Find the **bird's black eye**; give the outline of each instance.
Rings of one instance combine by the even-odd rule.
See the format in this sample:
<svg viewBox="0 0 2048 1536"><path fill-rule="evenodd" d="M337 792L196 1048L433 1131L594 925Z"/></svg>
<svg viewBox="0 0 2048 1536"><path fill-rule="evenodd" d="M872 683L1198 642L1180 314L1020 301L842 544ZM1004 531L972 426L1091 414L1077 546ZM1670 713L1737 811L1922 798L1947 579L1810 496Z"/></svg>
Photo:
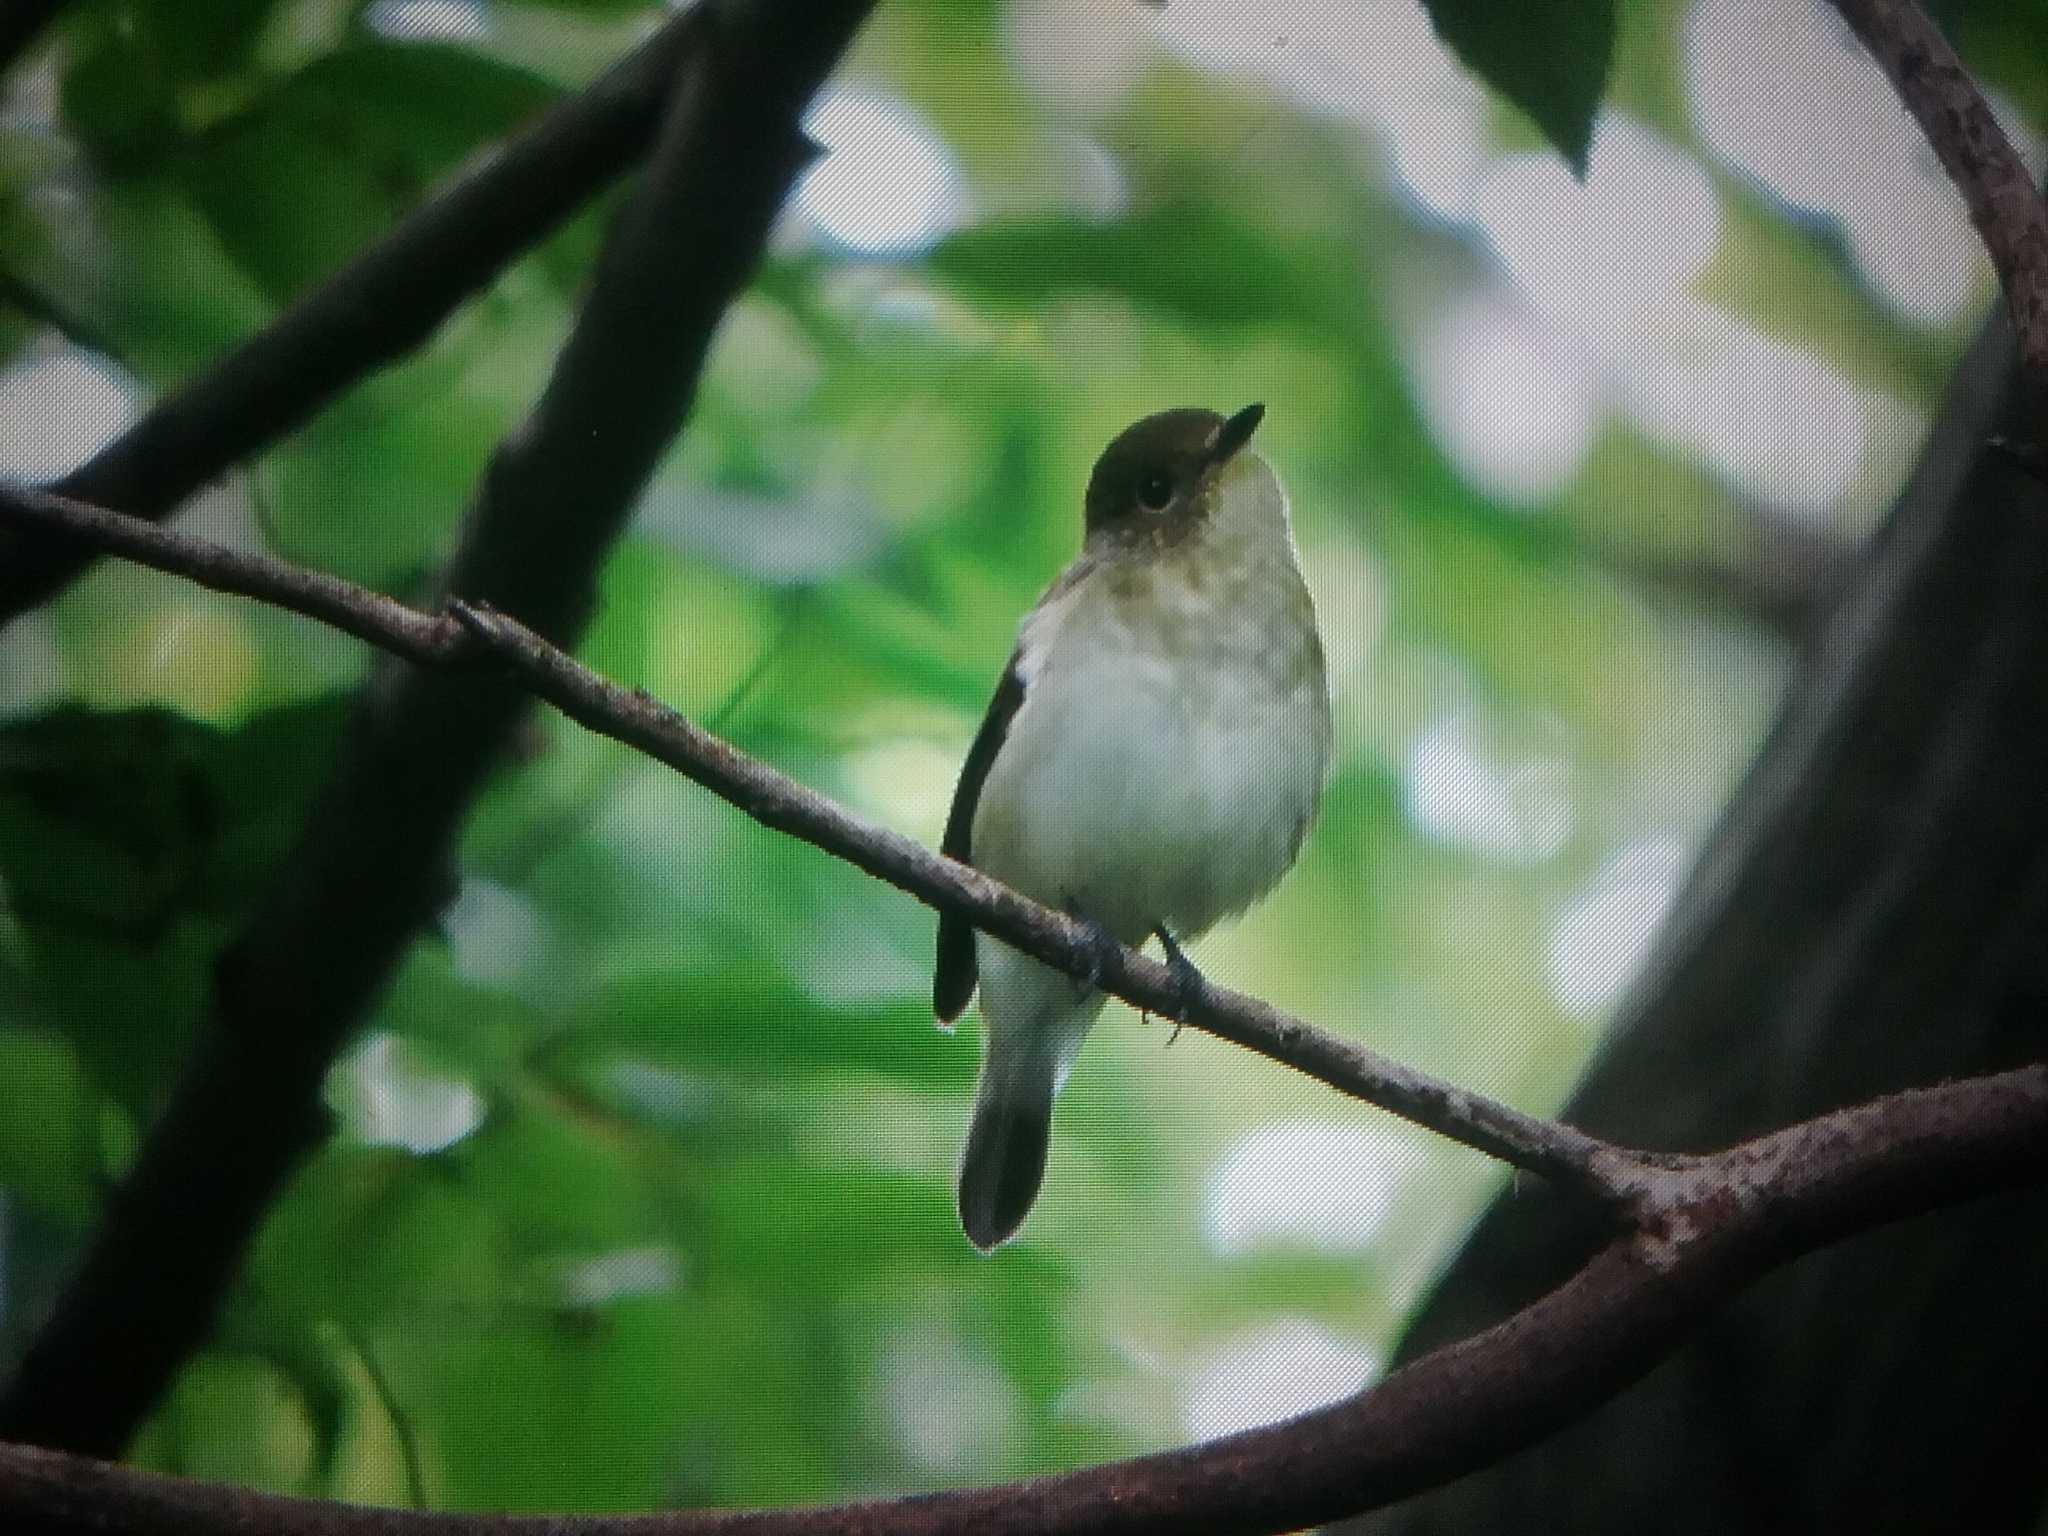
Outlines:
<svg viewBox="0 0 2048 1536"><path fill-rule="evenodd" d="M1151 511L1161 511L1172 501L1173 487L1171 482L1165 475L1153 474L1142 479L1138 488L1138 498L1142 506Z"/></svg>

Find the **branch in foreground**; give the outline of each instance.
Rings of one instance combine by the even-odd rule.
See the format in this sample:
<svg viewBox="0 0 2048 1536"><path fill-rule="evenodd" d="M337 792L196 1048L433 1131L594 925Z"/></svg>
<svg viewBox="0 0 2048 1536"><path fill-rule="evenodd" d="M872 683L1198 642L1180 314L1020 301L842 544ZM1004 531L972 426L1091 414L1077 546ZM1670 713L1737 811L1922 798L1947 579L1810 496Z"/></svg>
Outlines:
<svg viewBox="0 0 2048 1536"><path fill-rule="evenodd" d="M2029 374L2048 386L2048 207L1987 101L1943 35L1916 0L1834 0L1838 10L1884 70L1963 197L1997 271Z"/></svg>
<svg viewBox="0 0 2048 1536"><path fill-rule="evenodd" d="M531 692L586 727L660 761L769 827L807 841L939 909L955 913L1072 976L1094 975L1102 988L1143 1009L1193 1025L1498 1159L1614 1202L1621 1200L1630 1153L1428 1075L1244 995L1208 982L1191 1008L1170 968L1126 947L1111 967L1093 930L838 804L735 748L647 695L608 681L505 614L457 601L451 617L435 618L351 583L43 493L0 487L0 516L63 532L105 552L312 617L417 663L434 666L473 660L480 646L508 664Z"/></svg>
<svg viewBox="0 0 2048 1536"><path fill-rule="evenodd" d="M363 693L328 785L244 929L217 960L210 1026L126 1177L111 1196L84 1259L0 1402L0 1436L103 1454L118 1453L212 1321L251 1236L285 1177L326 1131L319 1089L336 1053L381 992L406 949L446 899L457 831L525 712L525 695L495 677L388 668ZM494 454L447 581L520 614L538 630L568 640L582 631L602 560L686 413L718 321L752 273L775 215L812 149L799 128L802 111L857 29L873 0L810 0L799 25L768 0L712 0L691 13L702 35L676 85L647 174L611 225L587 300L537 407Z"/></svg>
<svg viewBox="0 0 2048 1536"><path fill-rule="evenodd" d="M1613 1242L1561 1287L1494 1328L1425 1356L1356 1395L1290 1420L1191 1447L1026 1482L814 1509L732 1513L511 1517L392 1511L287 1499L219 1485L193 1483L18 1447L0 1447L0 1515L52 1536L205 1536L226 1529L300 1536L691 1536L713 1532L773 1536L926 1536L963 1531L1034 1533L1269 1532L1305 1527L1411 1496L1543 1438L1642 1375L1708 1309L1778 1263L1866 1228L1985 1193L2041 1180L2048 1165L2048 1065L1908 1093L1832 1114L1698 1160L1681 1175L1659 1175L1654 1226Z"/></svg>
<svg viewBox="0 0 2048 1536"><path fill-rule="evenodd" d="M200 488L291 430L347 387L417 348L449 313L623 172L648 145L673 79L701 42L705 18L700 7L672 20L608 72L493 153L479 168L436 196L199 376L173 389L127 430L50 489L156 521ZM82 570L88 557L76 548L10 532L0 535L0 627L53 595ZM24 23L36 5L22 5Z"/></svg>

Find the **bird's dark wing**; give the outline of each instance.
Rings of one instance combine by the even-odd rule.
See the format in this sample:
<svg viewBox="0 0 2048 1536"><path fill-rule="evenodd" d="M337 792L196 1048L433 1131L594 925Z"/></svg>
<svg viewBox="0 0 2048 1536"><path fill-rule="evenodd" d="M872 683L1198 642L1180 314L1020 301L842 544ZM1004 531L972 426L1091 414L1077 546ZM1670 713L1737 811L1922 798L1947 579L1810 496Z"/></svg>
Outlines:
<svg viewBox="0 0 2048 1536"><path fill-rule="evenodd" d="M997 688L965 760L944 831L941 852L960 862L971 862L972 829L980 793L1026 692L1017 655L1013 656ZM964 1011L978 984L973 927L956 915L941 912L938 930L933 1005L939 1021L949 1023Z"/></svg>

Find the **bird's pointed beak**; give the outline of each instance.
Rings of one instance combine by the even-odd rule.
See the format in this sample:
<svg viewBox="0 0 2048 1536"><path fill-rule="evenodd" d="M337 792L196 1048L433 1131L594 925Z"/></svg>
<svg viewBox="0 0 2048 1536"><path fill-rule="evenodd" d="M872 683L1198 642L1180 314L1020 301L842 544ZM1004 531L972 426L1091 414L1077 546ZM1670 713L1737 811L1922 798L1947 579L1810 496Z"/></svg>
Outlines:
<svg viewBox="0 0 2048 1536"><path fill-rule="evenodd" d="M1221 465L1233 457L1249 440L1263 419L1265 408L1262 403L1255 402L1228 418L1221 429L1210 452L1211 465Z"/></svg>

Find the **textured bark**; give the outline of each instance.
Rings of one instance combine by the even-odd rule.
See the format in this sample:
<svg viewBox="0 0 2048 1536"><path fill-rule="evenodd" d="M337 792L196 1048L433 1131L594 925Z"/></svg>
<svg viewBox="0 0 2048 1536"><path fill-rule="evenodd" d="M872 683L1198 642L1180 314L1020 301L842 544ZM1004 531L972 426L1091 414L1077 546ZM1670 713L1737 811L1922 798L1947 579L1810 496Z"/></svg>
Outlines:
<svg viewBox="0 0 2048 1536"><path fill-rule="evenodd" d="M1607 1047L1563 1114L1570 1123L1625 1143L1674 1150L1718 1145L1874 1094L2044 1057L2048 1043L2044 910L2048 901L2048 488L1984 441L2019 410L2012 331L2000 316L1964 363L1914 476L1817 641L1757 761L1704 853ZM1544 1444L1354 1528L1389 1533L1520 1531L1719 1533L1778 1529L1892 1531L2029 1529L2041 1511L2048 1466L2048 1198L2037 1190L1931 1216L1811 1256L1754 1287L1635 1388ZM1404 1358L1494 1322L1570 1273L1599 1239L1549 1190L1526 1187L1489 1211L1409 1331Z"/></svg>

